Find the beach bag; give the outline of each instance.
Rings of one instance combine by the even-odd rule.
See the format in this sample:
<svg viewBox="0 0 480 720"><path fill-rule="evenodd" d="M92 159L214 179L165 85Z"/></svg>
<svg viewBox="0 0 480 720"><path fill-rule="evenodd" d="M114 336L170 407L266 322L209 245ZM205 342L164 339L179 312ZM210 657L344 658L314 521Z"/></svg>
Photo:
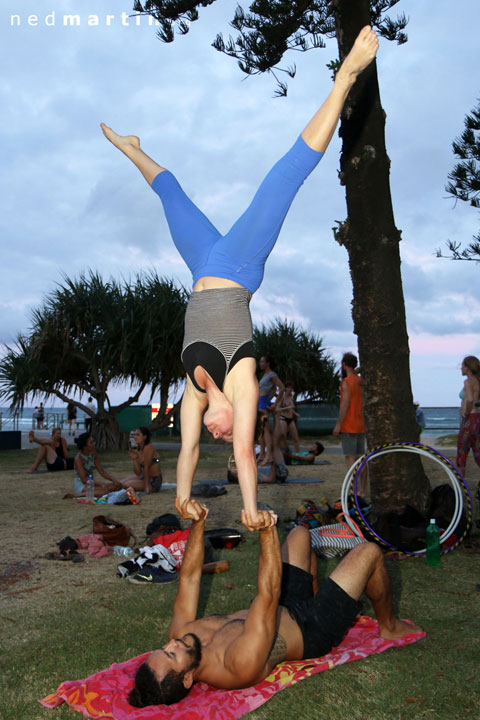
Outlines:
<svg viewBox="0 0 480 720"><path fill-rule="evenodd" d="M128 546L132 537L135 545L136 539L132 531L126 525L102 515L93 517L93 533L101 536L103 540L107 545L112 546L119 545L124 546Z"/></svg>
<svg viewBox="0 0 480 720"><path fill-rule="evenodd" d="M354 524L359 534L355 534L351 528L345 523L340 520L341 516L337 516L340 522L330 525L326 525L310 529L312 548L316 554L326 558L341 556L345 554L358 545L366 542L361 531L355 523Z"/></svg>
<svg viewBox="0 0 480 720"><path fill-rule="evenodd" d="M312 499L303 499L301 505L297 508L295 521L297 525L300 525L310 530L317 527L326 525L334 519L335 519L335 514L330 506L326 497L321 497L319 507Z"/></svg>
<svg viewBox="0 0 480 720"><path fill-rule="evenodd" d="M154 545L161 545L168 549L174 558L177 564L177 570L179 570L182 564L188 538L191 530L189 528L185 530L179 530L169 534L152 538Z"/></svg>

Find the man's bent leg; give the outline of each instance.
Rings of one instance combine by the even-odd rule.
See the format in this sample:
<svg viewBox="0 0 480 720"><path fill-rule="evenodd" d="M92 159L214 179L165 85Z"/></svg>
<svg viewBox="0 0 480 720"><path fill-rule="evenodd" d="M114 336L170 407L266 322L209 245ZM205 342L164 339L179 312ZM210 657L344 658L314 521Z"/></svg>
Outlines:
<svg viewBox="0 0 480 720"><path fill-rule="evenodd" d="M318 590L318 580L317 575L318 573L316 556L311 547L311 538L309 530L302 526L297 526L291 530L282 546L282 562L298 567L312 575L313 579L313 592L315 595Z"/></svg>
<svg viewBox="0 0 480 720"><path fill-rule="evenodd" d="M391 585L389 576L385 566L382 553L379 547L372 543L365 543L351 550L329 577L351 597L358 600L364 591L372 604L378 623L380 637L391 638L399 638L410 632L418 632L422 631L417 626L408 624L396 618L393 611Z"/></svg>

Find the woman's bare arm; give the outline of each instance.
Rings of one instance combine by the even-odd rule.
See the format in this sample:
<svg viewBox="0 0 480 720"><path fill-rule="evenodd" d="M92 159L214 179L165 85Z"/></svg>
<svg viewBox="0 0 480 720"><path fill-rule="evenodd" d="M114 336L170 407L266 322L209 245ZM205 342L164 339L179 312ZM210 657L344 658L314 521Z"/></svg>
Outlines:
<svg viewBox="0 0 480 720"><path fill-rule="evenodd" d="M185 518L199 519L195 506L190 503L185 504L185 501L190 499L192 484L199 457L199 446L203 413L207 405L207 395L199 397L199 395L188 377L181 407L181 449L178 457L176 474L177 484L177 496L175 502L176 510Z"/></svg>
<svg viewBox="0 0 480 720"><path fill-rule="evenodd" d="M122 488L122 484L118 481L104 469L96 453L94 451L93 455L95 466L99 473L103 477L118 486L118 490Z"/></svg>

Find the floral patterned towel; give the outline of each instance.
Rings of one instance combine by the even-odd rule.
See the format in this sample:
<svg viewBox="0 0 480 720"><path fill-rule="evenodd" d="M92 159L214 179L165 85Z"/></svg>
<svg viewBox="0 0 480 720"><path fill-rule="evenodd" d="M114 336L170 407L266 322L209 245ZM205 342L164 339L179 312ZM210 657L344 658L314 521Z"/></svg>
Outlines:
<svg viewBox="0 0 480 720"><path fill-rule="evenodd" d="M338 665L382 652L390 648L411 644L424 637L425 633L411 633L398 640L387 640L377 637L377 622L366 616L359 616L340 645L328 654L318 659L280 663L265 680L255 686L240 690L219 690L202 683L197 683L185 699L172 706L149 706L141 709L130 707L126 698L133 685L133 680L137 667L148 658L149 652L119 664L112 664L110 668L99 672L84 680L62 682L57 691L39 701L44 707L53 708L65 702L86 717L107 720L187 720L233 720L256 709L272 697L275 693L324 670L331 669Z"/></svg>

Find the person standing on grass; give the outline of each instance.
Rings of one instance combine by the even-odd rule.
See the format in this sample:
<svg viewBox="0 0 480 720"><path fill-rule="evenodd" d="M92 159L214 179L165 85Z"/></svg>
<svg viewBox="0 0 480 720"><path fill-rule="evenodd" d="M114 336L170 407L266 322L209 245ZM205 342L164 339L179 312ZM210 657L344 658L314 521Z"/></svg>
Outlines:
<svg viewBox="0 0 480 720"><path fill-rule="evenodd" d="M275 423L274 436L274 442L281 450L288 449L288 435L293 440L295 453L300 453L299 438L296 422L300 416L296 411L295 400L295 389L292 381L286 381L284 394L282 399L276 409L277 418Z"/></svg>
<svg viewBox="0 0 480 720"><path fill-rule="evenodd" d="M92 397L88 397L87 406L89 413L85 415L85 422L84 420L85 427L85 431L91 433L92 431L92 426L93 418L96 414L97 410L97 407Z"/></svg>
<svg viewBox="0 0 480 720"><path fill-rule="evenodd" d="M480 360L475 356L468 356L463 359L461 367L462 376L466 377L460 396L462 401L460 410L461 420L457 443L457 450L456 465L461 474L465 476L467 457L471 448L475 462L480 468L480 408L476 404L480 399Z"/></svg>
<svg viewBox="0 0 480 720"><path fill-rule="evenodd" d="M358 364L357 357L352 353L345 353L342 359L342 380L340 388L340 407L338 419L333 431L335 437L341 436L342 449L348 469L365 453L365 428L362 407L362 397L361 378L355 371ZM367 475L364 468L360 477L358 492L362 497L366 497L367 487Z"/></svg>
<svg viewBox="0 0 480 720"><path fill-rule="evenodd" d="M67 410L66 414L69 427L68 434L74 434L76 427L77 409L73 402L69 402L67 406Z"/></svg>
<svg viewBox="0 0 480 720"><path fill-rule="evenodd" d="M258 411L263 414L268 418L268 422L264 426L264 432L261 444L260 455L257 461L260 465L269 465L273 463L273 459L275 443L276 410L284 395L284 385L278 376L275 370L275 364L273 358L268 355L261 355L259 362L259 366L262 373L259 383ZM269 413L272 413L274 420L273 433L270 427L270 417ZM273 399L276 394L276 400Z"/></svg>

